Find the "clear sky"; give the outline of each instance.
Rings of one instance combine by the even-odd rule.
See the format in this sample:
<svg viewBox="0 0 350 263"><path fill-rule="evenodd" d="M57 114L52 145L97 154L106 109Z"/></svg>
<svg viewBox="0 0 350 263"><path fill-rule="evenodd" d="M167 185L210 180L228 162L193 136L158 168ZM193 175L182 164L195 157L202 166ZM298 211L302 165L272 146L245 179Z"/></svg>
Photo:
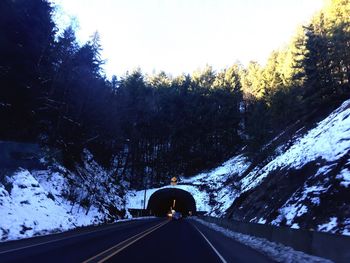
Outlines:
<svg viewBox="0 0 350 263"><path fill-rule="evenodd" d="M245 64L252 60L264 63L271 51L285 45L294 33L297 26L308 21L314 12L321 8L324 0L51 0L61 6L58 20L61 27L68 25L70 18L75 17L79 25L76 37L82 42L86 42L96 29L100 34L103 50L102 55L107 61L105 69L108 76L115 74L120 77L127 71L140 67L144 73L151 73L163 70L171 74L176 75L183 73L190 73L199 68L203 68L207 64L212 65L217 70L229 66L238 61Z"/></svg>

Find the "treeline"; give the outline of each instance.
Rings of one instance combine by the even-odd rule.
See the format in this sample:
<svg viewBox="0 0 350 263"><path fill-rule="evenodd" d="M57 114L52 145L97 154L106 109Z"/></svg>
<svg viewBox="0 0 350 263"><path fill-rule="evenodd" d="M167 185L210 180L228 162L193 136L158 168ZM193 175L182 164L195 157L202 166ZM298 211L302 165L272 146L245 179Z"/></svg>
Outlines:
<svg viewBox="0 0 350 263"><path fill-rule="evenodd" d="M279 50L272 52L264 68L256 63L252 62L243 71L241 79L244 101L248 110L247 133L251 139L249 143L254 150L260 148L261 144L284 128L302 117L317 112L321 114L333 109L342 101L349 98L350 90L349 84L350 72L350 0L329 0L321 11L314 15L310 23L297 29L296 34L287 46Z"/></svg>
<svg viewBox="0 0 350 263"><path fill-rule="evenodd" d="M161 184L174 175L191 175L216 165L232 155L246 144L251 154L258 153L260 147L285 127L311 112L326 108L330 109L349 97L350 59L350 2L346 0L332 0L305 26L300 28L287 47L273 52L265 66L252 62L246 67L236 64L217 73L209 66L192 74L172 77L164 73L148 76L137 70L118 79L107 80L102 71L101 48L97 32L83 45L78 45L73 27L69 27L57 36L57 30L52 18L53 9L47 1L4 0L0 2L0 115L1 120L0 139L37 141L61 149L64 154L66 165L72 165L78 161L84 148L91 150L99 161L106 166L114 165L116 177L128 179L137 188L148 182Z"/></svg>

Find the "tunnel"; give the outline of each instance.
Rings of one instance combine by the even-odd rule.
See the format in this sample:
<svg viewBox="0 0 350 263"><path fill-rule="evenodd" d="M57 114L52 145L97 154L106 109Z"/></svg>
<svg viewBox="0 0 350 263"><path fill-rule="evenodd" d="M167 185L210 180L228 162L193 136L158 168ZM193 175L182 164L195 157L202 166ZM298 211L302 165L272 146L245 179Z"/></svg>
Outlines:
<svg viewBox="0 0 350 263"><path fill-rule="evenodd" d="M172 209L178 212L181 212L185 216L189 215L189 213L196 214L196 205L195 200L192 195L188 192L184 190L175 188L164 188L166 189L161 189L153 193L150 197L147 208L153 215L158 216L166 216L168 212Z"/></svg>

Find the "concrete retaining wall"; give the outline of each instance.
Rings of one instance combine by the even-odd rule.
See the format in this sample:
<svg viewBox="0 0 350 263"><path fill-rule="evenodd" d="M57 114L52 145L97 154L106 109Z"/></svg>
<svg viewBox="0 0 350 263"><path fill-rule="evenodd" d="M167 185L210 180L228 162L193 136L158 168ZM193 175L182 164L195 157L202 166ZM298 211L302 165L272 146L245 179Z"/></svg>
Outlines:
<svg viewBox="0 0 350 263"><path fill-rule="evenodd" d="M346 236L312 231L293 229L286 227L279 227L268 225L252 223L248 223L226 219L209 217L199 217L207 222L211 222L228 229L241 233L263 238L273 242L280 243L293 248L298 251L302 251L309 254L329 259L335 262L348 263L350 262L350 236Z"/></svg>

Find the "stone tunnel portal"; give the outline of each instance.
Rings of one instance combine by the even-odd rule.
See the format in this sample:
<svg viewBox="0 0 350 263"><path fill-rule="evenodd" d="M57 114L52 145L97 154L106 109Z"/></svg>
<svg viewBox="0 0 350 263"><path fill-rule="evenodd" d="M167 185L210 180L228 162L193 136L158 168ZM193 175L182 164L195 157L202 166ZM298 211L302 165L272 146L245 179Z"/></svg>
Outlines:
<svg viewBox="0 0 350 263"><path fill-rule="evenodd" d="M156 216L165 216L172 208L176 211L181 212L184 216L189 215L189 213L196 214L196 205L195 200L192 195L188 192L184 190L176 188L164 188L166 189L161 189L153 193L150 198L148 204L147 208Z"/></svg>

